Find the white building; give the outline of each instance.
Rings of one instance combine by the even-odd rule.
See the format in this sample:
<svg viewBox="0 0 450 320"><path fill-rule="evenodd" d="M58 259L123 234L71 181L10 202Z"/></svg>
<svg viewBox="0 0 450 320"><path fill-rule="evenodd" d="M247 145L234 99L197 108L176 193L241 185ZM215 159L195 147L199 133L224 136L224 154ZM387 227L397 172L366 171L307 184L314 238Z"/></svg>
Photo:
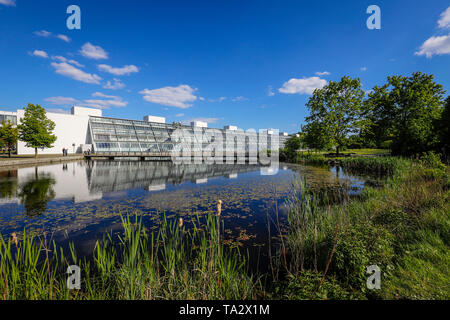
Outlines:
<svg viewBox="0 0 450 320"><path fill-rule="evenodd" d="M57 138L52 147L37 151L41 154L62 154L62 148L67 149L69 154L82 153L88 150L97 153L137 153L166 154L172 151L178 142L172 139L172 134L181 124L168 124L164 117L146 115L143 120L133 120L103 117L100 109L73 106L70 113L59 113L47 112L47 117L55 123L55 127L53 131ZM233 125L226 126L222 129L208 128L208 123L201 121L193 121L190 126L183 126L190 140L194 129L202 128L202 133L211 130L221 130L224 134L224 148L226 148L226 133L232 131L236 134L230 137L245 142L247 133ZM9 120L16 124L20 124L20 119L24 117L25 110L21 109L14 112L0 111L0 122ZM278 130L269 129L265 132L272 137L268 140L275 141L275 145L283 149L285 140L290 137L286 133L278 134ZM19 141L17 147L17 154L25 155L34 154L35 150L26 146L25 142ZM258 148L256 140L252 142ZM202 141L203 144L212 141Z"/></svg>
<svg viewBox="0 0 450 320"><path fill-rule="evenodd" d="M102 110L75 106L71 110L71 114L47 112L47 117L55 123L55 127L53 133L58 137L52 148L47 148L37 151L41 154L61 154L63 148L67 149L69 153L80 153L85 150L92 147L91 144L89 130L89 116L102 116ZM0 120L10 120L16 124L20 124L20 119L24 117L25 110L20 109L15 112L10 112L0 111ZM25 155L28 154L34 154L34 149L25 146L25 142L19 141L17 145L17 153Z"/></svg>

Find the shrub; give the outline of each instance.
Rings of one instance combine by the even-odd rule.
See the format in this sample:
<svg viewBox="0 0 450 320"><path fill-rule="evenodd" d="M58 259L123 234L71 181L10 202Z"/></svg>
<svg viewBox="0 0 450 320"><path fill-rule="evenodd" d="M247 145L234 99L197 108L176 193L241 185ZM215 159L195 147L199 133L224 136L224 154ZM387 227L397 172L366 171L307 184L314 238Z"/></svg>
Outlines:
<svg viewBox="0 0 450 320"><path fill-rule="evenodd" d="M446 167L445 164L442 163L441 159L441 155L436 153L432 151L427 152L423 153L420 159L420 163L424 165L424 166L428 168L441 170L445 171Z"/></svg>

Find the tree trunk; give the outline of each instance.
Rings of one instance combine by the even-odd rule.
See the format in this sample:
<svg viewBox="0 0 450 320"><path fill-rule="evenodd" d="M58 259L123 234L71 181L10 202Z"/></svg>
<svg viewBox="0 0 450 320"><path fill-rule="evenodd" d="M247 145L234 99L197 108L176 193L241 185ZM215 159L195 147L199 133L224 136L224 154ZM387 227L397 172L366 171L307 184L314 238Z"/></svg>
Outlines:
<svg viewBox="0 0 450 320"><path fill-rule="evenodd" d="M336 148L336 154L337 158L339 155L339 151L340 147L338 145Z"/></svg>
<svg viewBox="0 0 450 320"><path fill-rule="evenodd" d="M38 156L38 150L39 149L35 148L35 156L36 160Z"/></svg>
<svg viewBox="0 0 450 320"><path fill-rule="evenodd" d="M9 147L8 152L9 158L11 158L11 150Z"/></svg>

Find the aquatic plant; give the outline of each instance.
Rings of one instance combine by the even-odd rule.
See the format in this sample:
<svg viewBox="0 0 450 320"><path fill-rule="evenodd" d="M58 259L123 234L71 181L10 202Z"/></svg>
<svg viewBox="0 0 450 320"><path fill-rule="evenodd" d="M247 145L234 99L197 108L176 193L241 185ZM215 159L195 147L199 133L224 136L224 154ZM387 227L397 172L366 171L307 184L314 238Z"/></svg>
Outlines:
<svg viewBox="0 0 450 320"><path fill-rule="evenodd" d="M53 242L24 232L17 241L0 236L0 299L250 299L255 298L260 282L247 274L247 258L237 250L224 248L220 238L220 217L212 215L205 217L194 216L190 222L192 226L189 230L175 219L169 221L165 217L157 233L148 233L137 215L134 220L128 215L122 217L123 233L116 242L110 234L105 234L102 241L96 243L93 260L79 259L72 244L69 255L65 255L62 249ZM66 268L74 263L82 269L81 290L70 290L67 285Z"/></svg>

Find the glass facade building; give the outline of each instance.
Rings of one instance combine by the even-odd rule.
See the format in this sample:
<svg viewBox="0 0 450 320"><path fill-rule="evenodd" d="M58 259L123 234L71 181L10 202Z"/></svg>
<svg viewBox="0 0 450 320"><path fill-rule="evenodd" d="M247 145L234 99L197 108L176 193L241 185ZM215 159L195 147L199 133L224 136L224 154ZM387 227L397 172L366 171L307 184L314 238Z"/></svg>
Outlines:
<svg viewBox="0 0 450 320"><path fill-rule="evenodd" d="M208 145L213 144L220 145L221 141L223 145L222 151L224 154L228 151L232 152L238 150L249 152L255 152L261 148L270 149L278 144L275 140L275 135L264 135L264 141L258 141L258 133L249 131L221 129L202 127L196 127L185 125L178 123L169 124L163 123L90 116L89 123L93 152L98 153L127 153L163 155L168 155L181 144L190 146L190 151L194 153L204 150ZM285 142L289 136L277 135L279 148L283 148ZM245 148L237 148L242 145Z"/></svg>
<svg viewBox="0 0 450 320"><path fill-rule="evenodd" d="M0 113L0 126L4 121L6 124L9 120L13 125L17 125L17 117L16 115L12 115Z"/></svg>

